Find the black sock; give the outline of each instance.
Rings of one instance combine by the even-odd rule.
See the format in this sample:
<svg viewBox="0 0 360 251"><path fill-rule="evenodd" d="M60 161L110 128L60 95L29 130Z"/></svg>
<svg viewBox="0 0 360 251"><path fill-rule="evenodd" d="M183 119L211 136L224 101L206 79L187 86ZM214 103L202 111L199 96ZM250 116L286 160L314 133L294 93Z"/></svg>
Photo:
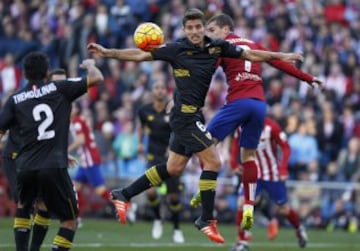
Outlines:
<svg viewBox="0 0 360 251"><path fill-rule="evenodd" d="M71 249L73 240L74 239L75 231L70 229L61 227L58 232L58 233L55 237L52 246L52 250L55 251L67 251Z"/></svg>
<svg viewBox="0 0 360 251"><path fill-rule="evenodd" d="M38 210L37 214L36 214L33 222L34 222L32 230L32 237L30 251L39 251L47 232L50 224L50 215L48 211Z"/></svg>
<svg viewBox="0 0 360 251"><path fill-rule="evenodd" d="M179 229L180 212L182 208L182 206L178 200L170 200L169 207L169 208L171 212L171 220L173 224L173 228L175 229Z"/></svg>
<svg viewBox="0 0 360 251"><path fill-rule="evenodd" d="M142 192L148 189L152 186L157 186L161 184L162 182L170 177L166 167L166 164L160 164L150 168L146 171L144 175L143 175L130 185L124 189L123 188L122 192L125 198L126 199L130 201L132 197L133 197Z"/></svg>
<svg viewBox="0 0 360 251"><path fill-rule="evenodd" d="M14 234L16 247L16 251L28 251L28 247L30 232L31 223L30 216L30 209L22 208L17 208L15 217L14 222Z"/></svg>
<svg viewBox="0 0 360 251"><path fill-rule="evenodd" d="M214 205L216 185L217 185L216 182L218 173L217 172L209 171L203 171L200 177L199 185L199 189L201 196L202 207L202 211L201 220L206 221L214 219L213 215Z"/></svg>
<svg viewBox="0 0 360 251"><path fill-rule="evenodd" d="M148 198L149 203L151 208L152 209L154 214L154 218L158 220L161 219L160 214L160 202L158 197L153 197L155 198Z"/></svg>

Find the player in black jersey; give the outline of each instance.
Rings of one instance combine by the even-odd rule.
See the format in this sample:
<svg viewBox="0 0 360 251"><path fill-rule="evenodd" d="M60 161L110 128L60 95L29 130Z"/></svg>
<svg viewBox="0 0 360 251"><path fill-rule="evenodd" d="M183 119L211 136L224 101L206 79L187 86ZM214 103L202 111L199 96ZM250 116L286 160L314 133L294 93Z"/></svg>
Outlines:
<svg viewBox="0 0 360 251"><path fill-rule="evenodd" d="M12 199L17 202L16 178L17 173L15 160L19 151L21 148L21 141L19 138L19 133L18 128L16 125L14 128L10 128L7 137L6 143L2 153L3 163L3 168L7 179L9 183L10 194ZM50 223L50 216L46 207L41 198L37 198L35 205L36 210L36 214L33 218L32 227L32 238L30 246L30 251L34 251L39 250L42 244L48 230ZM66 79L66 73L64 69L58 69L51 71L48 75L48 80L55 80Z"/></svg>
<svg viewBox="0 0 360 251"><path fill-rule="evenodd" d="M107 49L98 44L92 43L88 45L88 51L102 57L116 58L121 60L138 61L163 60L171 64L176 84L174 95L174 106L171 112L170 119L171 135L169 157L166 164L159 164L147 170L145 174L129 186L121 190L114 190L112 193L115 205L121 222L126 223L126 212L131 198L152 186L156 186L160 184L171 176L179 176L185 167L190 157L195 154L205 166L200 177L199 186L202 203L202 213L195 223L198 229L213 241L223 243L224 239L218 231L213 215L214 202L217 176L220 166L220 160L210 134L204 125L204 118L201 111L208 91L212 76L216 68L217 60L221 57L238 58L253 61L266 61L279 59L292 62L303 58L300 54L268 52L268 51L247 50L234 46L223 40L213 40L205 35L205 16L199 9L189 9L185 14L182 23L186 37L176 42L166 44L150 52L146 52L139 49Z"/></svg>
<svg viewBox="0 0 360 251"><path fill-rule="evenodd" d="M167 91L165 82L161 79L157 79L152 86L152 96L153 100L151 103L144 105L139 109L138 114L141 126L139 128L139 142L142 142L146 134L148 138L146 151L142 145L140 144L140 152L145 152L149 169L157 164L166 162L170 135L171 131L169 123L169 116L166 112L167 98ZM180 186L179 177L172 177L166 180L167 200L171 214L171 219L173 223L173 241L176 243L184 243L184 237L182 232L179 227L179 213L181 209L180 198ZM160 213L160 201L155 188L150 188L147 192L148 199L154 213L155 218L153 223L152 236L155 240L161 238L163 232L163 228Z"/></svg>
<svg viewBox="0 0 360 251"><path fill-rule="evenodd" d="M67 250L71 248L75 232L78 209L72 183L67 171L67 154L69 123L69 118L71 107L71 102L86 92L87 88L102 81L103 77L100 71L96 68L94 60L84 60L80 67L87 70L87 78L67 79L63 81L46 81L48 66L48 59L44 53L34 52L27 55L24 60L23 67L28 84L9 98L0 114L0 139L7 129L17 126L21 145L16 159L18 203L14 223L14 230L16 246L16 250L28 250L28 243L30 232L30 216L32 205L37 198L41 198L50 212L60 219L60 228L53 242L52 250Z"/></svg>

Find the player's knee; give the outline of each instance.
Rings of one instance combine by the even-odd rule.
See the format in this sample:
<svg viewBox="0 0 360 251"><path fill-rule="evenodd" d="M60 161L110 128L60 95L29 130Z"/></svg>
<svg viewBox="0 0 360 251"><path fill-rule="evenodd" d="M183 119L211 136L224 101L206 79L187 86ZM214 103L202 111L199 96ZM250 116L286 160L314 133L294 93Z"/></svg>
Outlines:
<svg viewBox="0 0 360 251"><path fill-rule="evenodd" d="M280 205L278 206L277 211L278 214L285 216L289 213L289 207L287 203L286 203L282 205Z"/></svg>
<svg viewBox="0 0 360 251"><path fill-rule="evenodd" d="M221 162L219 158L214 158L212 159L210 160L212 161L203 162L203 166L204 166L203 170L210 171L218 172L219 171L221 166Z"/></svg>
<svg viewBox="0 0 360 251"><path fill-rule="evenodd" d="M172 164L174 165L168 166L167 172L168 170L169 175L173 177L177 177L180 176L184 168L184 166L182 165L176 164Z"/></svg>

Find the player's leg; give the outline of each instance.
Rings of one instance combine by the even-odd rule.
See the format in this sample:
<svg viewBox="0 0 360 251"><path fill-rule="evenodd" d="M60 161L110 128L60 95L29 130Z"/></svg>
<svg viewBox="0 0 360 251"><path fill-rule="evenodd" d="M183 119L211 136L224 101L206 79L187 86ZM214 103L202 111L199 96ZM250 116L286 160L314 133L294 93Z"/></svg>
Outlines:
<svg viewBox="0 0 360 251"><path fill-rule="evenodd" d="M254 208L257 177L256 151L264 124L266 113L266 105L264 101L253 99L244 99L242 100L244 107L249 107L246 111L246 118L242 124L240 140L241 154L242 165L243 169L242 176L242 180L244 188L244 195L243 218L242 224L245 229L250 229L253 224L253 214Z"/></svg>
<svg viewBox="0 0 360 251"><path fill-rule="evenodd" d="M53 241L52 248L53 251L66 251L71 249L77 225L78 208L77 204L76 193L73 187L73 185L66 168L50 168L46 169L39 170L38 178L40 186L40 195L49 211L59 218L60 222L60 227Z"/></svg>
<svg viewBox="0 0 360 251"><path fill-rule="evenodd" d="M246 230L244 230L241 226L241 225L243 214L244 197L243 196L243 189L240 189L239 194L238 201L238 205L236 215L236 222L237 234L238 236L237 241L234 246L233 248L234 250L242 248L244 249L248 248L248 242L252 240L252 236L250 231Z"/></svg>
<svg viewBox="0 0 360 251"><path fill-rule="evenodd" d="M104 179L103 174L101 171L100 165L97 164L85 169L85 171L88 183L95 189L95 193L102 198L107 201L110 201L110 191L106 188Z"/></svg>
<svg viewBox="0 0 360 251"><path fill-rule="evenodd" d="M270 240L274 240L278 236L279 228L279 224L277 218L273 216L272 208L272 204L268 194L266 191L265 191L260 194L256 194L256 202L255 206L256 210L259 210L263 216L267 219L267 231L268 239ZM261 180L257 180L257 188L259 187L259 183L261 183Z"/></svg>
<svg viewBox="0 0 360 251"><path fill-rule="evenodd" d="M217 182L217 178L220 167L220 160L216 150L215 145L212 144L204 150L200 152L196 153L197 156L203 164L203 170L200 176L199 184L199 188L202 207L202 212L200 217L196 220L195 224L198 228L201 231L208 236L209 239L216 242L223 243L224 239L218 231L217 228L217 223L213 216L215 195L216 193Z"/></svg>
<svg viewBox="0 0 360 251"><path fill-rule="evenodd" d="M5 175L9 185L10 195L11 199L16 203L18 199L16 183L16 176L17 176L15 160L10 157L4 156L3 157L3 168Z"/></svg>
<svg viewBox="0 0 360 251"><path fill-rule="evenodd" d="M33 204L38 194L38 186L37 188L38 181L36 175L36 171L20 171L17 176L17 189L18 199L15 217L14 222L14 233L16 248L17 251L27 251L28 249L29 240L31 229L31 212Z"/></svg>
<svg viewBox="0 0 360 251"><path fill-rule="evenodd" d="M160 199L158 195L157 188L153 187L149 189L146 192L148 203L152 210L154 218L153 222L152 233L152 238L155 239L159 239L162 237L163 233L163 224L161 219L160 210ZM163 157L162 158L154 157L152 154L153 160L154 161L149 161L148 164L148 168L150 168L158 163L163 163L167 161L167 159Z"/></svg>
<svg viewBox="0 0 360 251"><path fill-rule="evenodd" d="M78 216L79 227L83 226L82 225L82 223L81 219L83 215L83 210L85 206L85 199L83 195L82 190L83 187L88 181L86 173L86 169L80 166L79 166L73 178L73 184L75 188L76 194L77 192L79 211L79 218Z"/></svg>
<svg viewBox="0 0 360 251"><path fill-rule="evenodd" d="M167 163L158 164L148 169L145 174L140 177L130 185L123 189L116 189L111 192L112 198L114 203L121 223L126 223L126 212L130 205L129 203L132 197L152 187L160 185L164 181L173 176L179 176L185 167L190 157L185 154L185 148L180 145L173 132L170 141L170 146L169 157ZM176 148L176 152L172 150Z"/></svg>
<svg viewBox="0 0 360 251"><path fill-rule="evenodd" d="M285 217L293 227L295 230L296 236L298 239L299 247L303 248L306 246L308 239L305 227L301 224L300 219L298 213L294 209L289 206L287 199L287 192L285 182L281 181L277 182L267 181L267 187L266 189L268 192L272 201L274 201L277 206L277 213Z"/></svg>
<svg viewBox="0 0 360 251"><path fill-rule="evenodd" d="M17 174L15 160L10 156L5 155L3 158L2 166L4 171L5 176L8 182L9 190L10 203L7 205L9 210L10 210L10 215L15 215L16 210L16 206L18 199L17 189L16 178Z"/></svg>
<svg viewBox="0 0 360 251"><path fill-rule="evenodd" d="M30 247L30 251L36 251L40 250L40 248L44 240L50 225L50 214L47 209L46 206L42 200L38 198L35 206L37 210L36 214L33 220L32 233L32 237Z"/></svg>
<svg viewBox="0 0 360 251"><path fill-rule="evenodd" d="M167 193L167 200L169 209L171 213L171 220L173 224L173 241L176 243L184 243L185 241L183 234L183 233L180 228L180 214L182 207L180 200L181 191L182 191L179 179L178 177L172 177L166 181Z"/></svg>

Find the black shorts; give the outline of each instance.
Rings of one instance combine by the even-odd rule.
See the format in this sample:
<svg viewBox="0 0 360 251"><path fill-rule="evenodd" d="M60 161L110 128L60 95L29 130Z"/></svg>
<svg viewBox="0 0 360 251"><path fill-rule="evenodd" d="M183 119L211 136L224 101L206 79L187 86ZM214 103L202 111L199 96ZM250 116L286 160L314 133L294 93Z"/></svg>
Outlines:
<svg viewBox="0 0 360 251"><path fill-rule="evenodd" d="M66 168L46 168L48 169L32 170L19 172L17 178L17 189L20 203L27 207L31 207L37 198L41 198L44 202L49 212L53 214L61 220L59 221L73 220L77 218L78 214L78 206L76 193L69 175Z"/></svg>
<svg viewBox="0 0 360 251"><path fill-rule="evenodd" d="M187 120L184 117L185 123L183 121L183 125L180 130L173 130L170 136L170 142L169 144L170 150L178 154L183 155L189 157L194 153L200 152L211 146L213 142L211 134L207 130L204 124L204 122L200 115Z"/></svg>
<svg viewBox="0 0 360 251"><path fill-rule="evenodd" d="M16 168L16 164L14 159L10 157L5 157L4 155L3 160L3 166L4 172L9 184L9 187L11 199L13 199L16 203L18 199L18 198L16 186L16 179L17 173Z"/></svg>

